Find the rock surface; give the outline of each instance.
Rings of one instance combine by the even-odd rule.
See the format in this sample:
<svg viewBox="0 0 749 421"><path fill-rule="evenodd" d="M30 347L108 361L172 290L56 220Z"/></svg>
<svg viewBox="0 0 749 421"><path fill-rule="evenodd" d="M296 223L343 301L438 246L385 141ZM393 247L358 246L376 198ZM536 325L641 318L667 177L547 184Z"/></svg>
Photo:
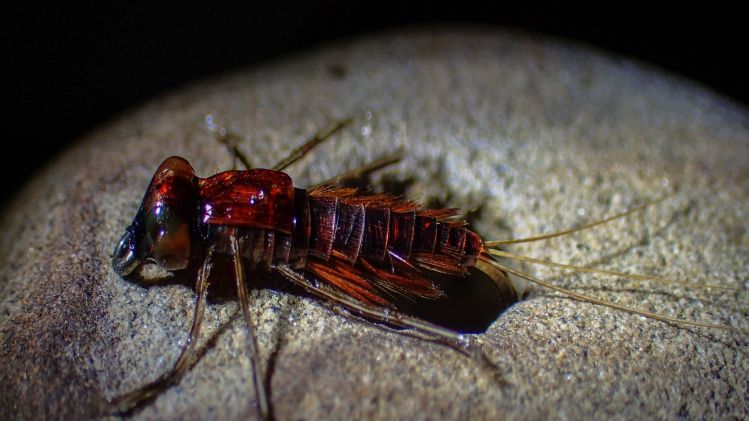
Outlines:
<svg viewBox="0 0 749 421"><path fill-rule="evenodd" d="M111 249L134 214L155 168L169 154L188 158L202 177L232 167L231 155L215 141L216 130L225 129L241 138L240 146L258 166L269 166L328 122L355 115L356 123L288 170L298 185L313 184L403 145L406 159L372 178L375 188L394 180L406 186L409 197L480 210L472 226L486 238L520 237L564 228L630 208L677 186L678 195L631 218L578 234L512 250L543 258L741 288L737 294L578 275L519 265L534 274L584 293L673 316L749 328L747 314L749 267L749 112L691 83L625 59L552 40L499 31L434 28L383 34L325 48L191 86L149 103L90 134L29 183L7 209L0 224L0 418L74 418L100 415L105 400L145 383L170 367L184 342L192 313L193 290L179 283L146 287L120 279L110 268ZM253 292L253 313L263 362L270 367L272 400L278 419L354 419L358 418L473 419L560 417L748 418L749 366L747 334L679 327L572 300L536 287L525 300L509 309L478 339L502 378L452 350L336 315L311 298L269 288ZM234 321L179 383L134 416L141 419L188 418L238 419L257 415L244 346L243 323ZM230 318L236 304L230 301L210 304L205 332L213 332Z"/></svg>

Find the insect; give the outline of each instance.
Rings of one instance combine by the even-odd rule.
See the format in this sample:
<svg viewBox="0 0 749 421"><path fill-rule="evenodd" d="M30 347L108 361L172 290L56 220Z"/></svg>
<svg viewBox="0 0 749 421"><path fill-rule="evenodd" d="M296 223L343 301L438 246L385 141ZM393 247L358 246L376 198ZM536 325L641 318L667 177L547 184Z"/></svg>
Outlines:
<svg viewBox="0 0 749 421"><path fill-rule="evenodd" d="M222 172L200 179L186 159L171 156L161 164L150 182L139 210L114 250L113 269L124 278L132 275L146 263L154 263L167 271L194 273L196 294L195 312L186 344L172 369L149 384L112 400L113 413L126 413L153 398L183 375L194 359L209 286L217 255L228 256L237 293L247 332L247 346L253 369L252 376L261 417L271 418L272 407L259 364L258 349L249 312L248 282L261 272L273 273L318 297L366 319L377 321L442 343L485 364L482 350L467 336L401 312L396 297L418 300L440 300L444 294L436 275L460 279L477 270L491 279L505 309L521 297L509 274L578 299L671 323L718 329L737 330L733 327L671 318L615 304L568 290L510 267L496 259L504 258L574 270L666 282L660 278L558 264L516 255L500 249L509 244L543 240L576 232L624 217L650 206L655 202L574 229L522 239L485 241L467 227L457 209L430 209L396 195L367 193L337 185L342 180L368 173L397 161L399 154L385 156L369 164L306 189L295 187L290 177L282 171L303 157L308 151L348 124L347 120L329 126L270 169L254 169L236 147L234 153L247 169ZM704 287L731 289L713 284Z"/></svg>

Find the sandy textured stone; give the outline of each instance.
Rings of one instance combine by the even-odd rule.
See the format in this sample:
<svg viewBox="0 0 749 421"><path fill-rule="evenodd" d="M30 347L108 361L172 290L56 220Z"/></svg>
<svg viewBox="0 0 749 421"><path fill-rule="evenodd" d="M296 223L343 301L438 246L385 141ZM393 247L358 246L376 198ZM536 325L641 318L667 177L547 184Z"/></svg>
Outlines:
<svg viewBox="0 0 749 421"><path fill-rule="evenodd" d="M374 178L375 187L387 180L406 182L409 196L481 211L473 226L486 238L521 236L559 229L629 208L677 186L679 195L636 216L589 232L513 250L552 259L742 288L739 293L691 290L576 275L527 266L530 272L582 292L678 317L706 320L748 329L749 225L749 115L746 110L695 85L622 58L555 41L498 31L465 31L454 29L389 33L329 47L191 86L149 103L90 134L29 183L7 210L0 228L0 418L89 417L99 414L104 400L134 388L169 368L185 339L192 312L193 290L178 283L147 288L118 278L109 265L111 250L136 210L154 169L169 154L187 157L203 177L231 166L231 156L216 143L205 116L241 138L241 146L258 165L270 165L329 121L355 115L358 122L288 171L300 186L321 180L403 145L408 152L404 161ZM252 295L262 360L272 368L271 395L278 419L379 418L451 419L513 417L736 417L749 417L747 334L680 328L538 290L503 314L479 340L505 381L463 356L443 347L345 319L306 297L266 288ZM257 414L244 351L242 323L233 322L182 381L135 416L144 419L201 418L238 419ZM213 331L229 318L235 302L211 304L206 331Z"/></svg>

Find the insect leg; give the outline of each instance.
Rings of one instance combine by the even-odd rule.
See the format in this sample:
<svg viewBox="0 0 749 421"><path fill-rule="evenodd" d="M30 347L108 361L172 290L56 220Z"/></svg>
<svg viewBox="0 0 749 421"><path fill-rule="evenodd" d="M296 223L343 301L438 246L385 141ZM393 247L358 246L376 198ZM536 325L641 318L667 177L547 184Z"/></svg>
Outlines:
<svg viewBox="0 0 749 421"><path fill-rule="evenodd" d="M248 170L252 168L252 164L251 164L246 156L240 151L236 145L231 145L230 149L233 154L235 158L239 160L245 168L245 170Z"/></svg>
<svg viewBox="0 0 749 421"><path fill-rule="evenodd" d="M383 324L376 324L377 327L390 332L413 337L419 339L434 342L441 342L440 339L432 335L419 330L411 329L404 329L401 327L400 329ZM340 315L340 316L355 320L365 324L371 324L371 322L363 317L356 314L351 311L346 307L338 303L325 301L320 304L336 314ZM457 351L464 353L461 349Z"/></svg>
<svg viewBox="0 0 749 421"><path fill-rule="evenodd" d="M374 161L368 163L339 175L316 184L307 188L309 190L313 190L322 186L338 184L347 180L359 178L369 174L380 169L398 162L402 159L404 152L402 148L398 148L394 153L384 155Z"/></svg>
<svg viewBox="0 0 749 421"><path fill-rule="evenodd" d="M479 346L470 337L410 316L403 314L388 308L376 307L364 304L354 299L313 283L303 275L284 265L274 267L278 273L293 283L303 288L314 295L344 307L350 311L363 317L382 322L388 325L411 329L415 332L397 332L413 336L417 336L424 339L440 343L449 347L472 358L482 365L496 367L487 358Z"/></svg>
<svg viewBox="0 0 749 421"><path fill-rule="evenodd" d="M349 118L328 125L302 145L294 150L286 157L276 164L272 169L277 171L281 171L305 156L309 151L319 144L327 139L336 132L348 125L354 120Z"/></svg>
<svg viewBox="0 0 749 421"><path fill-rule="evenodd" d="M251 319L249 313L249 298L244 275L240 246L235 230L232 230L230 237L231 251L232 251L238 295L246 325L247 331L246 343L249 351L252 368L252 377L255 389L256 398L258 403L262 419L271 419L271 413L270 404L265 386L265 380L259 363L258 348Z"/></svg>
<svg viewBox="0 0 749 421"><path fill-rule="evenodd" d="M218 142L226 146L229 151L234 157L234 164L236 164L236 160L240 161L246 170L253 168L253 167L246 155L239 149L237 145L241 139L239 136L233 133L229 132L222 128L223 129L216 130L216 135L215 137Z"/></svg>
<svg viewBox="0 0 749 421"><path fill-rule="evenodd" d="M194 314L191 328L185 345L172 369L160 376L155 380L138 389L134 390L116 398L110 402L111 413L128 414L142 404L155 398L163 391L178 381L189 367L195 354L206 303L206 293L209 284L208 280L212 264L211 260L213 248L209 248L207 255L198 273L196 287L196 298Z"/></svg>

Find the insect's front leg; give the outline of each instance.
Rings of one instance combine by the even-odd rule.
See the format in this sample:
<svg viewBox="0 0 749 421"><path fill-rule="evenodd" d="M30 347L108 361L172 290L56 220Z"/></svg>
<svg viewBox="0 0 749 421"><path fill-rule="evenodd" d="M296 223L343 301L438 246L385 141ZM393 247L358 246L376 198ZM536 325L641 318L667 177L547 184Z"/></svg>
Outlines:
<svg viewBox="0 0 749 421"><path fill-rule="evenodd" d="M172 369L160 376L155 380L137 389L113 399L110 403L110 412L116 414L128 414L143 404L155 398L162 392L179 380L191 364L196 353L197 345L206 305L206 294L209 284L208 278L211 270L213 249L209 248L208 252L201 268L198 273L196 285L196 298L194 314L191 328L186 343Z"/></svg>

